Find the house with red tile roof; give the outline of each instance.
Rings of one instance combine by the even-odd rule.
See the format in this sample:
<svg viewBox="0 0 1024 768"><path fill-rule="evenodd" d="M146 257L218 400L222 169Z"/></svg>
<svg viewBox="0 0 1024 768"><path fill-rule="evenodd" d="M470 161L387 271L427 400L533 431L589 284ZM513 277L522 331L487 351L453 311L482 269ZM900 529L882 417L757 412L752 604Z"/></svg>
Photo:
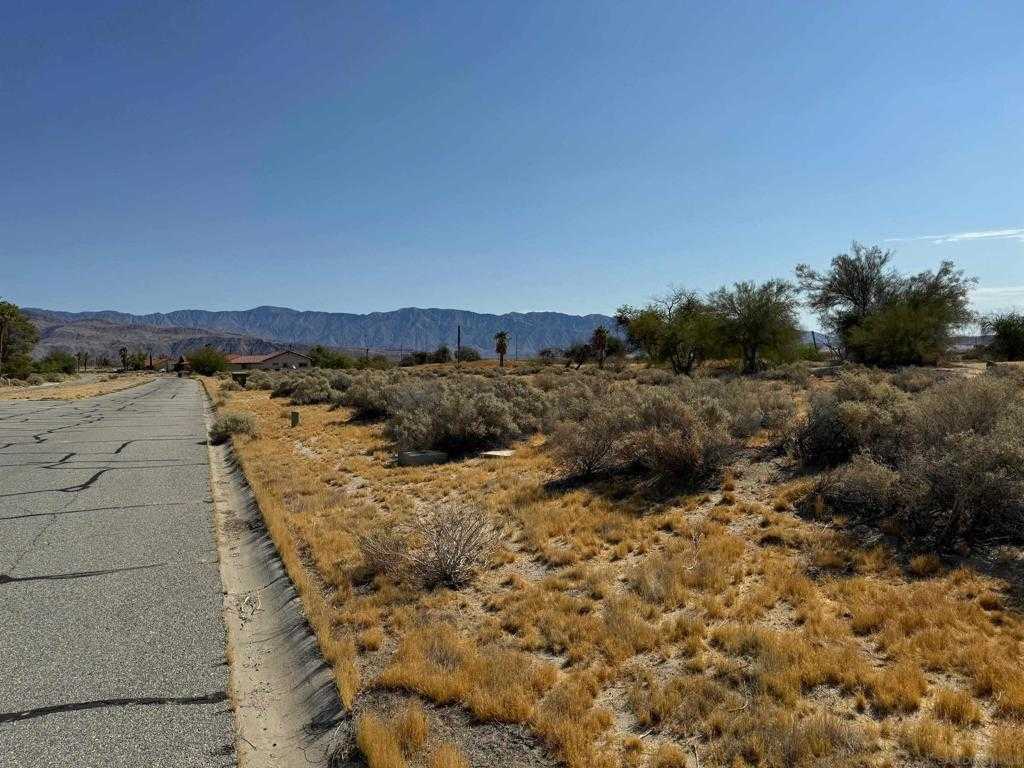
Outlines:
<svg viewBox="0 0 1024 768"><path fill-rule="evenodd" d="M312 361L310 357L291 350L285 350L268 354L256 355L227 355L228 368L233 371L254 370L288 370L312 367Z"/></svg>

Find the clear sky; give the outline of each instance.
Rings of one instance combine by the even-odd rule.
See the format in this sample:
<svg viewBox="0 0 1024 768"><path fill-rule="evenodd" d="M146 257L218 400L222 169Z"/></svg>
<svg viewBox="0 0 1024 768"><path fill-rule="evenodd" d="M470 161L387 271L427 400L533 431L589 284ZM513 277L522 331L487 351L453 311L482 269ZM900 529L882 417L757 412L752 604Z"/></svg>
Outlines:
<svg viewBox="0 0 1024 768"><path fill-rule="evenodd" d="M606 2L155 2L7 0L0 23L0 295L24 305L74 310L108 308L139 312L184 308L237 309L263 304L352 312L435 306L490 311L609 312L623 302L641 302L671 283L706 290L737 280L788 276L801 260L822 266L854 238L895 248L899 267L916 271L950 258L981 281L976 303L983 309L1024 305L1024 3L1019 2Z"/></svg>

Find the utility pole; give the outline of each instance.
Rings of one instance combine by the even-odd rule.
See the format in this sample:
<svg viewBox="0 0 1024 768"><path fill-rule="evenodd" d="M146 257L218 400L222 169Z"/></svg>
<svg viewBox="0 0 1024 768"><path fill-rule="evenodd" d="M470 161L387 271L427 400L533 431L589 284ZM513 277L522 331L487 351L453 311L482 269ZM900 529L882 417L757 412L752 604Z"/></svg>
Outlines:
<svg viewBox="0 0 1024 768"><path fill-rule="evenodd" d="M513 338L514 346L514 359L518 362L518 336L514 334Z"/></svg>
<svg viewBox="0 0 1024 768"><path fill-rule="evenodd" d="M456 357L457 367L461 367L461 323L457 327L457 350Z"/></svg>

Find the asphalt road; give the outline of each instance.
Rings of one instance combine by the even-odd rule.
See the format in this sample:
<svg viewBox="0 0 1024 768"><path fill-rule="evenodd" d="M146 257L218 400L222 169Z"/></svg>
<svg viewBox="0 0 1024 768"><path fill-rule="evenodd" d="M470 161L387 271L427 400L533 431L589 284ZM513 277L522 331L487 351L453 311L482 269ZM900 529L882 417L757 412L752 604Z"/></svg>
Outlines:
<svg viewBox="0 0 1024 768"><path fill-rule="evenodd" d="M226 766L235 765L233 717L229 700L221 585L216 553L201 387L195 380L166 378L117 393L74 402L0 401L0 767L84 768Z"/></svg>

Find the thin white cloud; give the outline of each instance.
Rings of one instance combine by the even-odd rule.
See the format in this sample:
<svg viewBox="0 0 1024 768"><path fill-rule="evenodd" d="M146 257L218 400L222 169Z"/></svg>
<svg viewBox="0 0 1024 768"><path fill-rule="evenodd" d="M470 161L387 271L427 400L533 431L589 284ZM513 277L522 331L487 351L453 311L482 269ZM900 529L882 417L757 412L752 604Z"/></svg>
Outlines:
<svg viewBox="0 0 1024 768"><path fill-rule="evenodd" d="M935 235L894 238L888 238L884 242L903 242L924 241L939 244L958 243L968 241L992 239L1013 239L1024 242L1024 228L1012 228L1010 229L988 230Z"/></svg>
<svg viewBox="0 0 1024 768"><path fill-rule="evenodd" d="M978 287L972 290L973 294L996 297L1006 295L1024 295L1024 286L1002 286L998 287Z"/></svg>

